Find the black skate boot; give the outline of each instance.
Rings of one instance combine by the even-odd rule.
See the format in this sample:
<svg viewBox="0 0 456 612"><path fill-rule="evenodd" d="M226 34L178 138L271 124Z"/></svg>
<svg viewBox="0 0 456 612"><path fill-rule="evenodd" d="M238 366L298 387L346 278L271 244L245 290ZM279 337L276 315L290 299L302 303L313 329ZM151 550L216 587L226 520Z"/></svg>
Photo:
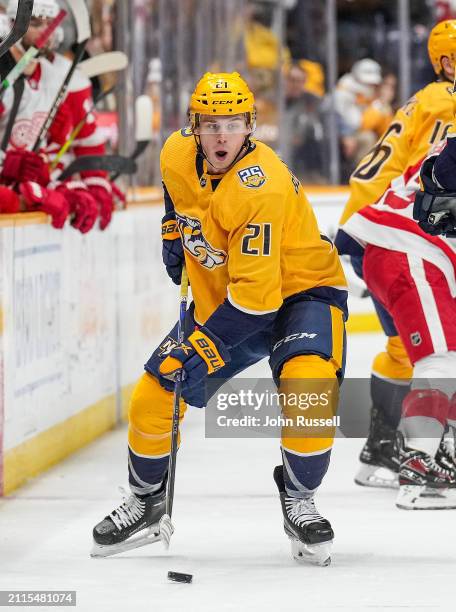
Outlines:
<svg viewBox="0 0 456 612"><path fill-rule="evenodd" d="M322 517L318 512L315 506L314 497L304 498L296 498L288 496L286 492L283 475L283 465L274 468L274 479L279 491L284 521L284 528L286 535L290 538L293 558L299 562L308 562L325 567L331 563L330 551L334 535L332 528L328 520Z"/></svg>
<svg viewBox="0 0 456 612"><path fill-rule="evenodd" d="M165 514L166 504L166 480L160 490L153 495L139 497L132 493L128 498L124 489L120 488L123 495L123 503L93 528L94 545L91 553L91 557L104 557L140 547L160 540L159 520Z"/></svg>
<svg viewBox="0 0 456 612"><path fill-rule="evenodd" d="M371 416L370 427L368 437L361 451L359 458L361 464L354 480L358 485L379 488L398 488L398 480L397 476L400 464L399 449L397 434L397 430L386 424L379 410L373 405L371 411Z"/></svg>
<svg viewBox="0 0 456 612"><path fill-rule="evenodd" d="M402 509L413 510L456 509L456 481L453 473L439 465L435 459L421 451L405 447L401 454L401 465L399 473L399 491L395 506Z"/></svg>

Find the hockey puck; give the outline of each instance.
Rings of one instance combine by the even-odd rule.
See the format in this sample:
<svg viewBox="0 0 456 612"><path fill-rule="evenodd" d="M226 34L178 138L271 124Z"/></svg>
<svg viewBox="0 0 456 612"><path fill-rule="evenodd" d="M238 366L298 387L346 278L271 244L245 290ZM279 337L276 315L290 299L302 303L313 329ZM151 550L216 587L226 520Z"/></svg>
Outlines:
<svg viewBox="0 0 456 612"><path fill-rule="evenodd" d="M193 578L192 574L181 573L177 572L169 571L167 576L169 580L173 581L174 582L187 583L191 583Z"/></svg>

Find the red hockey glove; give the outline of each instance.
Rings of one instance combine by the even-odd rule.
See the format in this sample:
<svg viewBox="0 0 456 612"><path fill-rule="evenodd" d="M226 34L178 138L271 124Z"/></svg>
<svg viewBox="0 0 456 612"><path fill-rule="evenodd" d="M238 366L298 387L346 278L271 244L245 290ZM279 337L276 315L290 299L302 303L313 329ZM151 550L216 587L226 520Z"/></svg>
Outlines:
<svg viewBox="0 0 456 612"><path fill-rule="evenodd" d="M100 218L99 225L100 230L105 230L111 220L114 207L111 184L107 179L100 177L95 176L85 179L85 183L90 193L94 198L98 204L99 208L99 214Z"/></svg>
<svg viewBox="0 0 456 612"><path fill-rule="evenodd" d="M26 150L8 150L3 163L3 168L0 177L5 183L14 183L26 181L32 181L38 183L44 187L48 185L50 179L48 166L39 154Z"/></svg>
<svg viewBox="0 0 456 612"><path fill-rule="evenodd" d="M62 184L57 187L57 192L63 195L70 205L70 212L72 216L71 225L84 234L92 229L98 216L98 207L97 203L93 197L89 192L82 181L69 181Z"/></svg>
<svg viewBox="0 0 456 612"><path fill-rule="evenodd" d="M63 195L53 190L47 189L34 182L26 182L20 184L19 188L20 192L24 199L28 211L38 211L46 213L50 215L52 219L52 226L58 229L63 227L70 211L69 204Z"/></svg>
<svg viewBox="0 0 456 612"><path fill-rule="evenodd" d="M120 188L113 182L111 185L113 195L117 203L120 207L122 209L126 208L126 196Z"/></svg>
<svg viewBox="0 0 456 612"><path fill-rule="evenodd" d="M47 139L48 143L55 143L59 145L65 144L73 128L73 117L70 109L66 104L60 105L60 107L49 129Z"/></svg>
<svg viewBox="0 0 456 612"><path fill-rule="evenodd" d="M18 195L12 190L4 186L0 186L0 213L5 214L12 214L20 212L20 203Z"/></svg>

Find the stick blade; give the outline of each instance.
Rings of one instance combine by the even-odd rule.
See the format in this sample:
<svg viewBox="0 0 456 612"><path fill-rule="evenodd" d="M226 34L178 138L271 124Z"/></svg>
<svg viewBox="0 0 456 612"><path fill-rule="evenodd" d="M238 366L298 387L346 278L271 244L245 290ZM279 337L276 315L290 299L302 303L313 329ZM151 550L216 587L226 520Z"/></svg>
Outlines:
<svg viewBox="0 0 456 612"><path fill-rule="evenodd" d="M159 535L162 542L165 548L168 549L170 544L170 540L173 533L174 532L174 528L172 524L170 516L168 514L164 514L161 518L159 524Z"/></svg>
<svg viewBox="0 0 456 612"><path fill-rule="evenodd" d="M92 171L98 171L102 170L110 173L115 172L115 173L131 175L137 171L137 164L133 159L118 155L104 155L100 156L92 155L86 155L75 159L62 173L58 179L62 181L73 175L81 172Z"/></svg>
<svg viewBox="0 0 456 612"><path fill-rule="evenodd" d="M87 78L92 78L101 74L112 72L117 72L126 69L128 65L128 58L126 54L120 51L113 51L94 56L80 63L79 68Z"/></svg>
<svg viewBox="0 0 456 612"><path fill-rule="evenodd" d="M77 44L88 40L91 36L90 15L86 4L84 0L71 0L68 5L73 15L75 21L77 33Z"/></svg>

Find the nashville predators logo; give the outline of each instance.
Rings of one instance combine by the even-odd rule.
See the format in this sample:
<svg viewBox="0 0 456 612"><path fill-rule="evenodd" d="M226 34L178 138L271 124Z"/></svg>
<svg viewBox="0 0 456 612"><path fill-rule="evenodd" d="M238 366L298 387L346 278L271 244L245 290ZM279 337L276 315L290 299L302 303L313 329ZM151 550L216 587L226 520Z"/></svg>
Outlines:
<svg viewBox="0 0 456 612"><path fill-rule="evenodd" d="M227 259L227 255L224 251L216 249L212 246L204 236L202 232L202 226L199 219L182 216L176 213L176 218L179 230L185 250L195 257L202 266L208 269L212 269L224 265Z"/></svg>
<svg viewBox="0 0 456 612"><path fill-rule="evenodd" d="M252 166L241 170L237 173L239 177L241 182L245 187L252 188L259 188L266 182L266 177L261 167L257 165L258 166Z"/></svg>

